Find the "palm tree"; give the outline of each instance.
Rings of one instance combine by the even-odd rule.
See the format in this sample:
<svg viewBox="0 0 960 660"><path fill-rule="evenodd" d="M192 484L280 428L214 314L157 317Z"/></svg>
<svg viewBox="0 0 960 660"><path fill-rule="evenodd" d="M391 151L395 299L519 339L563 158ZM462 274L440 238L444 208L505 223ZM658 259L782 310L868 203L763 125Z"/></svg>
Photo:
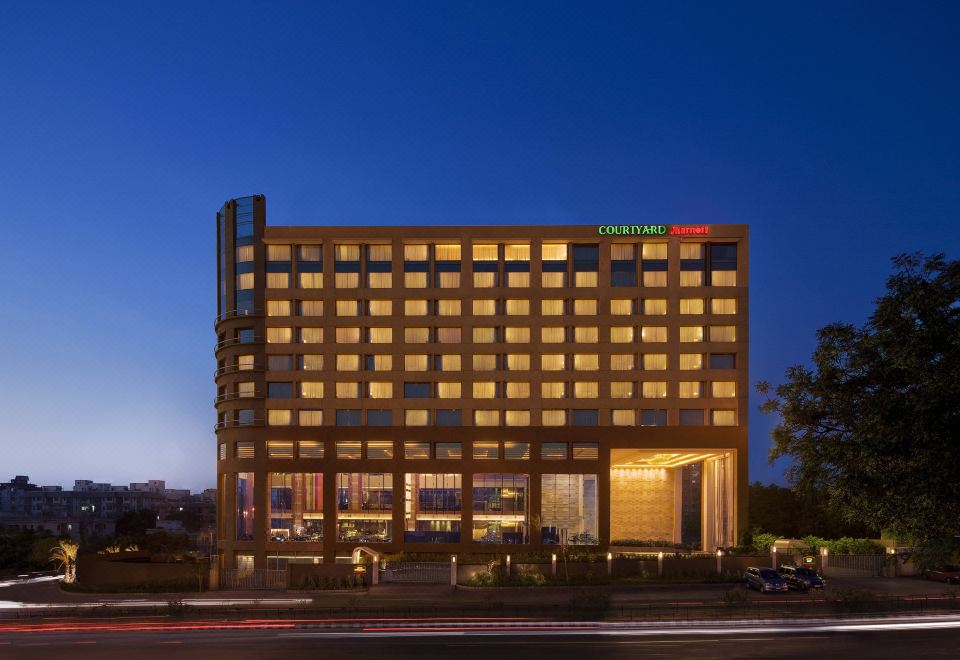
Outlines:
<svg viewBox="0 0 960 660"><path fill-rule="evenodd" d="M73 583L76 579L76 562L79 545L69 540L59 540L57 545L50 549L50 559L56 564L58 568L64 567L64 583Z"/></svg>

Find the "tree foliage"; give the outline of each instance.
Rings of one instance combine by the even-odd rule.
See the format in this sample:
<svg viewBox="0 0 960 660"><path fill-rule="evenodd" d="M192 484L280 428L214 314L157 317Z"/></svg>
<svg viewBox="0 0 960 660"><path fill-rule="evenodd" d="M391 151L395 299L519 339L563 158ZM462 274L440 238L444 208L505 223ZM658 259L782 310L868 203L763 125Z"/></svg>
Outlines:
<svg viewBox="0 0 960 660"><path fill-rule="evenodd" d="M809 535L828 538L852 537L863 538L878 538L880 529L870 527L858 519L852 522L845 521L842 515L831 507L829 501L819 493L799 493L794 489L771 484L767 485L756 482L749 486L749 528L771 531L784 538L798 538Z"/></svg>
<svg viewBox="0 0 960 660"><path fill-rule="evenodd" d="M943 254L926 257L918 254L894 257L895 270L868 321L862 327L838 323L821 328L811 365L788 368L785 382L774 389L762 382L756 389L767 398L762 410L779 415L770 460L789 456L793 461L787 475L799 493L823 497L846 521L888 531L922 546L937 543L960 534L960 489L957 482L960 465L960 262L946 260Z"/></svg>

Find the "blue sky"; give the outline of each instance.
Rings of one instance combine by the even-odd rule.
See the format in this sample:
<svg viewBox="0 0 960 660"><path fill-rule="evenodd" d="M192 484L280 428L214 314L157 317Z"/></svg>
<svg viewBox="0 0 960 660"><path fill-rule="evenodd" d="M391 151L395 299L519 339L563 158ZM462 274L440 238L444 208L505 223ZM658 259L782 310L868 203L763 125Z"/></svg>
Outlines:
<svg viewBox="0 0 960 660"><path fill-rule="evenodd" d="M0 278L4 299L0 306L0 479L24 473L43 483L71 483L76 477L123 483L163 477L172 485L197 489L214 485L212 320L215 314L214 213L226 198L266 193L270 224L745 223L751 224L751 379L778 381L787 365L808 359L817 328L835 319L861 323L884 284L891 256L902 251L943 251L960 258L960 94L957 83L960 5L948 2L702 3L427 2L395 3L50 3L9 2L0 7ZM782 480L783 465L767 465L771 420L751 412L751 479Z"/></svg>

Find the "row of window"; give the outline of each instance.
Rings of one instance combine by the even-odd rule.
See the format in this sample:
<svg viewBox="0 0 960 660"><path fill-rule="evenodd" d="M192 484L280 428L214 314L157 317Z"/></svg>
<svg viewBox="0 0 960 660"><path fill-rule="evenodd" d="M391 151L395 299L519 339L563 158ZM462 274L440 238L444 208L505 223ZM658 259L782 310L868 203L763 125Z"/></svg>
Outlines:
<svg viewBox="0 0 960 660"><path fill-rule="evenodd" d="M407 409L403 411L403 426L414 427L434 425L448 427L464 426L463 411L459 409ZM539 425L555 427L564 426L600 426L600 413L599 409L548 409L539 412ZM268 409L266 413L266 425L279 427L288 426L312 427L324 425L324 414L322 409ZM523 427L532 425L534 414L529 410L489 410L472 410L472 426L502 426ZM615 426L666 426L668 422L667 409L610 409L609 424ZM736 411L732 409L716 409L684 408L679 410L678 422L680 426L703 426L709 418L711 426L733 426L737 424ZM251 408L218 413L218 428L261 425L265 422ZM362 426L363 411L356 409L337 409L335 413L335 426ZM366 426L392 426L397 423L391 410L366 410Z"/></svg>
<svg viewBox="0 0 960 660"><path fill-rule="evenodd" d="M461 371L463 362L461 354L405 354L402 369L408 372L423 372L430 371L453 372ZM524 353L476 354L471 356L472 370L477 371L526 371L531 369L531 355ZM339 372L371 371L375 372L392 371L394 367L393 354L364 355L338 353L336 357L335 369ZM628 371L640 368L650 371L665 371L669 364L667 353L641 353L639 361L634 353L610 354L609 367L610 371ZM560 354L548 353L540 355L539 369L545 371L561 371L571 367L575 370L591 371L599 369L600 361L598 354ZM736 369L736 353L680 353L678 368L683 371L710 369ZM271 371L321 371L324 367L324 356L320 354L302 354L298 355L271 355L267 357L267 368ZM234 365L237 371L251 371L257 368L253 355L238 355Z"/></svg>
<svg viewBox="0 0 960 660"><path fill-rule="evenodd" d="M599 343L601 338L600 328L596 326L552 326L540 328L539 339L541 343ZM668 341L668 326L631 326L609 326L609 334L603 338L613 343L632 343L638 340L643 343L664 343ZM463 343L463 329L459 327L408 327L403 329L402 341L408 344L443 343L448 344ZM389 344L394 342L394 329L389 327L336 327L334 334L335 344L369 343L374 344ZM518 326L494 327L475 327L471 329L469 336L473 343L531 343L531 328ZM690 326L679 326L678 338L681 343L720 342L735 342L737 337L736 326L732 325ZM273 344L297 343L306 344L324 344L324 327L267 327L266 332L266 342Z"/></svg>
<svg viewBox="0 0 960 660"><path fill-rule="evenodd" d="M331 456L341 460L357 460L361 459L382 460L398 458L397 448L405 460L448 459L463 459L462 442L439 442L405 441L396 446L394 442L373 440L365 441L351 440L331 442L333 451ZM509 460L528 460L531 456L531 444L527 442L506 441L501 443L496 441L474 441L469 455L476 460L504 459ZM325 443L321 441L267 441L266 446L267 457L271 459L325 459ZM545 460L599 460L599 447L598 443L580 442L542 442L540 446L540 457ZM219 459L224 460L229 457L244 458L255 458L255 442L234 442L232 457L229 453L229 445L223 442L219 446Z"/></svg>
<svg viewBox="0 0 960 660"><path fill-rule="evenodd" d="M336 399L394 399L393 382L378 381L362 382L334 382L334 394ZM507 382L481 381L472 383L472 399L502 399L531 398L531 386L530 382L514 381ZM571 396L580 399L600 398L600 385L599 381L565 381L540 383L540 397L546 399L562 399ZM437 398L442 399L459 399L464 397L462 382L403 382L402 397L408 399ZM293 399L323 399L325 394L324 381L304 381L299 383L287 382L268 382L266 394L268 398ZM630 399L639 395L643 398L668 398L668 385L667 381L642 381L638 389L636 381L615 381L609 383L609 398ZM712 398L736 398L736 381L679 381L677 395L681 399L702 398L707 391ZM249 398L257 396L254 382L240 382L236 384L236 398Z"/></svg>

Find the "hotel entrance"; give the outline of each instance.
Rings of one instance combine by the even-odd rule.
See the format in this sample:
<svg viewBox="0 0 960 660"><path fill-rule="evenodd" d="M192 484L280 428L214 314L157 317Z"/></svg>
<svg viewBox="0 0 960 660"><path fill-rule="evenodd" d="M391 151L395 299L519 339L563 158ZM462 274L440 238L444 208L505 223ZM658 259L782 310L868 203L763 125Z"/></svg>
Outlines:
<svg viewBox="0 0 960 660"><path fill-rule="evenodd" d="M697 550L712 551L735 543L735 522L732 515L735 499L734 485L735 451L611 449L610 495L610 539L612 544L647 546L683 544Z"/></svg>

